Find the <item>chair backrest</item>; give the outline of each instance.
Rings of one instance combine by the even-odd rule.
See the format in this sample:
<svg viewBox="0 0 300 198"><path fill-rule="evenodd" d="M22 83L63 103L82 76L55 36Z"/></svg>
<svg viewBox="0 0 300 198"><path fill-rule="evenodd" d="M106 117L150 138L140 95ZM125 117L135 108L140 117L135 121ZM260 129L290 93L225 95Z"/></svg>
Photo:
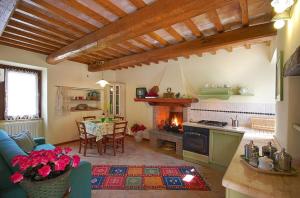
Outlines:
<svg viewBox="0 0 300 198"><path fill-rule="evenodd" d="M114 118L115 119L119 119L117 120L124 121L125 119L125 117L121 116L119 116L115 115Z"/></svg>
<svg viewBox="0 0 300 198"><path fill-rule="evenodd" d="M125 136L125 135L127 128L128 121L119 121L121 122L116 122L114 123L114 127L113 136L115 136L117 134L121 134Z"/></svg>
<svg viewBox="0 0 300 198"><path fill-rule="evenodd" d="M86 137L84 138L87 138L87 135L85 125L84 123L80 121L76 121L76 123L79 135L80 137L82 134Z"/></svg>
<svg viewBox="0 0 300 198"><path fill-rule="evenodd" d="M95 120L96 118L96 116L87 116L83 117L84 122L85 121L90 120Z"/></svg>

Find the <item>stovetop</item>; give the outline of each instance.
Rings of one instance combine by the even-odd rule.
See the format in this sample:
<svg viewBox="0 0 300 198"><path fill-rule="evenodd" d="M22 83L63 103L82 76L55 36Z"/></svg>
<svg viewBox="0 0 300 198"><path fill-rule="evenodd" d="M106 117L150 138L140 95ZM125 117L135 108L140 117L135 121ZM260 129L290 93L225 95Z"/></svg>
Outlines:
<svg viewBox="0 0 300 198"><path fill-rule="evenodd" d="M227 122L223 122L208 120L202 120L197 122L200 124L206 125L210 126L223 127L225 127L228 123Z"/></svg>

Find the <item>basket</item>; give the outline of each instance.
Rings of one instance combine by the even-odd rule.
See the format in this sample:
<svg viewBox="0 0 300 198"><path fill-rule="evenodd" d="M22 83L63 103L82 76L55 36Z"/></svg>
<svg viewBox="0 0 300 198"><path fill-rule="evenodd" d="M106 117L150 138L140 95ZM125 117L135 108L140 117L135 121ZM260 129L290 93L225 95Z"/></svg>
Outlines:
<svg viewBox="0 0 300 198"><path fill-rule="evenodd" d="M57 177L50 179L42 181L32 181L29 179L24 179L20 184L22 188L26 191L28 197L31 198L62 198L69 187L69 180L70 170Z"/></svg>
<svg viewBox="0 0 300 198"><path fill-rule="evenodd" d="M259 117L252 117L251 120L251 125L253 129L262 130L271 131L275 131L276 119L272 117L271 118Z"/></svg>

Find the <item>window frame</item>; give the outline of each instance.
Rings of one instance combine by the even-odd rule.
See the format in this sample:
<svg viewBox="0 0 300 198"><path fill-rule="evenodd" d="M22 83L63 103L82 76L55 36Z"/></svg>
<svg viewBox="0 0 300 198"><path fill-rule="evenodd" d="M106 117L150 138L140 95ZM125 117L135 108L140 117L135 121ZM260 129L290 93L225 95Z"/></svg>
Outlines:
<svg viewBox="0 0 300 198"><path fill-rule="evenodd" d="M39 118L41 118L42 112L42 71L40 70L36 70L27 68L11 66L7 65L0 64L0 68L3 69L4 69L4 73L6 74L7 69L18 70L16 71L32 72L37 73L38 79L38 114ZM5 85L5 76L7 75L4 75L4 81L2 82L0 82L0 120L5 120L5 111L6 105L5 98L6 94Z"/></svg>

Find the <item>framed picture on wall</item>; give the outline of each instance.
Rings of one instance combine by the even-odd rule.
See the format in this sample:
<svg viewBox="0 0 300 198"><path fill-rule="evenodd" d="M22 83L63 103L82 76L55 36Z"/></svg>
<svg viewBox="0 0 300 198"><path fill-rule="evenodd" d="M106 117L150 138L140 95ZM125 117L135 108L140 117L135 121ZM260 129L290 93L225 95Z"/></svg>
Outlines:
<svg viewBox="0 0 300 198"><path fill-rule="evenodd" d="M276 84L275 97L276 101L283 101L283 51L279 51L277 55L276 70Z"/></svg>

